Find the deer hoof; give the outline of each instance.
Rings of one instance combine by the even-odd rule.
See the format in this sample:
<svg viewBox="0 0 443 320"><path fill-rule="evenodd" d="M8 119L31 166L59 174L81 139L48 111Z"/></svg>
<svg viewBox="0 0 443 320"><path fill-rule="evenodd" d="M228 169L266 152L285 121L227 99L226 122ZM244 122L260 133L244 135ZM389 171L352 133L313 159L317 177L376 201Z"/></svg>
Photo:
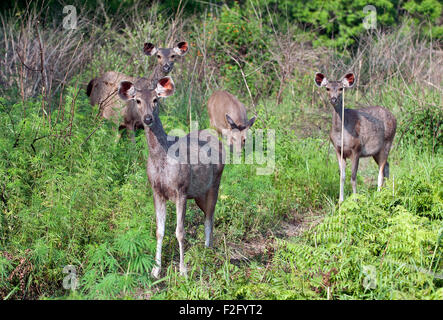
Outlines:
<svg viewBox="0 0 443 320"><path fill-rule="evenodd" d="M184 266L180 266L180 276L187 277L187 268Z"/></svg>
<svg viewBox="0 0 443 320"><path fill-rule="evenodd" d="M155 279L159 279L160 273L160 267L154 267L152 270L151 274Z"/></svg>

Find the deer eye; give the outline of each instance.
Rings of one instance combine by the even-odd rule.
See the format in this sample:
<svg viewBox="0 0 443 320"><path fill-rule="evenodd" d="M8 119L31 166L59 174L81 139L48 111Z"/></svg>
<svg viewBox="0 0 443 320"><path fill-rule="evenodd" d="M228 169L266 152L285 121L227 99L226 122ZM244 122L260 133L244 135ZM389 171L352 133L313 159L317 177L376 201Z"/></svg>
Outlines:
<svg viewBox="0 0 443 320"><path fill-rule="evenodd" d="M173 60L176 56L177 55L172 55L171 57Z"/></svg>
<svg viewBox="0 0 443 320"><path fill-rule="evenodd" d="M327 91L330 91L330 88L326 88Z"/></svg>
<svg viewBox="0 0 443 320"><path fill-rule="evenodd" d="M159 55L157 55L157 58L160 59L162 57Z"/></svg>
<svg viewBox="0 0 443 320"><path fill-rule="evenodd" d="M141 100L140 99L136 99L136 103L139 104L141 103Z"/></svg>
<svg viewBox="0 0 443 320"><path fill-rule="evenodd" d="M339 88L339 91L343 91L343 88Z"/></svg>

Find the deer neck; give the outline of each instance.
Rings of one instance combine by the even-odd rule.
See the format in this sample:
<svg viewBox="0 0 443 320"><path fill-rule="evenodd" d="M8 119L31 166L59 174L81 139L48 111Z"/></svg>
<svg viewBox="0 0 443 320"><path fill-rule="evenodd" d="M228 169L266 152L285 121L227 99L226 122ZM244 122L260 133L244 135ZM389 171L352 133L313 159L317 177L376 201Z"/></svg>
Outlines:
<svg viewBox="0 0 443 320"><path fill-rule="evenodd" d="M163 77L167 75L163 70L162 66L158 65L156 65L154 69L154 70L149 78L149 89L154 90L156 86L158 81Z"/></svg>
<svg viewBox="0 0 443 320"><path fill-rule="evenodd" d="M155 159L162 158L166 157L168 149L168 144L167 135L165 132L158 114L158 106L153 113L153 124L145 129L147 141L149 148L149 157Z"/></svg>
<svg viewBox="0 0 443 320"><path fill-rule="evenodd" d="M333 105L334 110L333 113L332 121L333 127L338 128L341 130L342 118L342 106L343 106L342 102L342 98L340 96L338 103L335 105Z"/></svg>

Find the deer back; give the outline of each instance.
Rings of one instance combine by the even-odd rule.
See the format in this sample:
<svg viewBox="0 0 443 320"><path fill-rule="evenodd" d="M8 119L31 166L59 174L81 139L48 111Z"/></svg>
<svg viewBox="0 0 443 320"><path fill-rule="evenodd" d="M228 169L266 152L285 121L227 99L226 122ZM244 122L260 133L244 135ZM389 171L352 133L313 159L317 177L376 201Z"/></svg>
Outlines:
<svg viewBox="0 0 443 320"><path fill-rule="evenodd" d="M225 91L216 91L210 96L208 103L208 111L211 124L220 134L224 128L230 131L231 127L226 119L226 114L229 115L234 122L239 125L246 125L248 121L245 107L236 97L229 93Z"/></svg>

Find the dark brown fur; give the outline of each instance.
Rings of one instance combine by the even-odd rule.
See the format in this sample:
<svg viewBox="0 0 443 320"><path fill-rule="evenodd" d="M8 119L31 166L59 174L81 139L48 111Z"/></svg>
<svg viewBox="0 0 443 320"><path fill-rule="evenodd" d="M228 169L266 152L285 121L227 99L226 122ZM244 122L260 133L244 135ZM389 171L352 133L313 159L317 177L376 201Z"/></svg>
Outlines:
<svg viewBox="0 0 443 320"><path fill-rule="evenodd" d="M94 82L96 80L95 78L91 80L88 84L86 92L87 96L89 97L91 94Z"/></svg>

